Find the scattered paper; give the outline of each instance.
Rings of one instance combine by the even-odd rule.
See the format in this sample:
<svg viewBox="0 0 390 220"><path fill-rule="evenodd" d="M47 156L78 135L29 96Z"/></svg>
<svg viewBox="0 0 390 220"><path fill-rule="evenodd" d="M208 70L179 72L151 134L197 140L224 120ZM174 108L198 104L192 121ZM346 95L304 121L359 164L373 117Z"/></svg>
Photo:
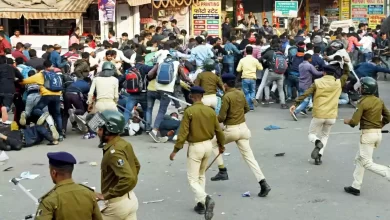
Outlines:
<svg viewBox="0 0 390 220"><path fill-rule="evenodd" d="M31 189L25 189L29 192L33 190Z"/></svg>
<svg viewBox="0 0 390 220"><path fill-rule="evenodd" d="M97 166L97 162L90 162L89 165L92 166Z"/></svg>
<svg viewBox="0 0 390 220"><path fill-rule="evenodd" d="M224 153L224 156L230 156L231 153Z"/></svg>
<svg viewBox="0 0 390 220"><path fill-rule="evenodd" d="M157 203L162 202L165 200L163 199L159 200L147 201L143 202L143 204Z"/></svg>
<svg viewBox="0 0 390 220"><path fill-rule="evenodd" d="M87 161L81 161L77 164L83 164L87 163Z"/></svg>
<svg viewBox="0 0 390 220"><path fill-rule="evenodd" d="M87 182L82 182L83 185L87 185L89 183Z"/></svg>
<svg viewBox="0 0 390 220"><path fill-rule="evenodd" d="M1 151L0 156L0 165L2 165L6 164L6 163L9 159L8 155L3 151Z"/></svg>
<svg viewBox="0 0 390 220"><path fill-rule="evenodd" d="M24 172L22 172L20 176L22 180L23 179L28 179L32 180L37 178L37 177L41 175L39 174L32 174L28 171Z"/></svg>
<svg viewBox="0 0 390 220"><path fill-rule="evenodd" d="M1 198L3 196L1 195L0 195Z"/></svg>
<svg viewBox="0 0 390 220"><path fill-rule="evenodd" d="M225 212L220 213L223 215L225 215Z"/></svg>
<svg viewBox="0 0 390 220"><path fill-rule="evenodd" d="M251 195L250 196L250 191L248 191L244 193L243 192L242 197L250 197Z"/></svg>

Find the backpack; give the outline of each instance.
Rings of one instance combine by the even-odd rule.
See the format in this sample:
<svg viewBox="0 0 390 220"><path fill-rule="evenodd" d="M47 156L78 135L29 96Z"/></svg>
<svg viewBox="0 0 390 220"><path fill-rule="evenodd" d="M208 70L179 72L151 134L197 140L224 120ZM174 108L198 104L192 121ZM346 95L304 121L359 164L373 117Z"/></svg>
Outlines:
<svg viewBox="0 0 390 220"><path fill-rule="evenodd" d="M50 91L54 92L58 92L63 90L63 84L62 79L60 75L54 72L50 71L51 72L45 71L42 73L44 76L44 87Z"/></svg>
<svg viewBox="0 0 390 220"><path fill-rule="evenodd" d="M288 50L288 59L289 63L292 63L293 58L295 57L298 51L298 48L295 46L291 46Z"/></svg>
<svg viewBox="0 0 390 220"><path fill-rule="evenodd" d="M288 67L287 59L286 58L282 52L279 52L275 51L273 57L273 61L270 69L274 72L278 74L283 74L287 71Z"/></svg>
<svg viewBox="0 0 390 220"><path fill-rule="evenodd" d="M124 85L123 87L127 90L125 91L130 94L139 93L143 90L144 84L144 80L143 82L142 77L138 69L134 68L130 68L132 69L129 69L126 75Z"/></svg>
<svg viewBox="0 0 390 220"><path fill-rule="evenodd" d="M156 76L157 83L161 84L166 85L170 84L173 80L175 76L173 75L175 74L174 69L173 59L165 59L164 62L159 65L157 72L157 78Z"/></svg>
<svg viewBox="0 0 390 220"><path fill-rule="evenodd" d="M29 74L28 73L32 70L36 72L36 71L33 67L24 65L20 65L22 66L18 66L21 68L22 68L22 69L21 73L24 79L28 78L29 76Z"/></svg>

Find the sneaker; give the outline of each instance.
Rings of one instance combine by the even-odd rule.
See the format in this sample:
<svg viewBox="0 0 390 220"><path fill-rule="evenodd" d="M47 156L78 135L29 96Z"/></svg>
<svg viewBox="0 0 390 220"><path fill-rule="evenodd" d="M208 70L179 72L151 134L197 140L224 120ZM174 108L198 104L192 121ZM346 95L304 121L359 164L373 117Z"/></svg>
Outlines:
<svg viewBox="0 0 390 220"><path fill-rule="evenodd" d="M83 137L83 139L89 139L90 137L90 133L86 133Z"/></svg>
<svg viewBox="0 0 390 220"><path fill-rule="evenodd" d="M254 112L254 109L250 109L250 112Z"/></svg>
<svg viewBox="0 0 390 220"><path fill-rule="evenodd" d="M60 135L58 141L61 142L64 140L64 136Z"/></svg>
<svg viewBox="0 0 390 220"><path fill-rule="evenodd" d="M75 120L75 110L74 109L70 109L68 110L69 118L69 119L72 124Z"/></svg>
<svg viewBox="0 0 390 220"><path fill-rule="evenodd" d="M59 140L59 134L55 126L50 126L49 128L52 134L53 139L55 140Z"/></svg>
<svg viewBox="0 0 390 220"><path fill-rule="evenodd" d="M82 132L88 132L88 128L85 121L83 120L82 116L76 115L74 119L75 119L75 123L76 121L79 128Z"/></svg>
<svg viewBox="0 0 390 220"><path fill-rule="evenodd" d="M160 137L159 139L159 143L165 143L170 139L166 136L164 137Z"/></svg>
<svg viewBox="0 0 390 220"><path fill-rule="evenodd" d="M199 202L198 202L196 206L194 207L194 211L197 212L197 213L202 215L205 214L205 208L203 204Z"/></svg>
<svg viewBox="0 0 390 220"><path fill-rule="evenodd" d="M308 107L308 111L311 112L313 108L314 107Z"/></svg>
<svg viewBox="0 0 390 220"><path fill-rule="evenodd" d="M311 158L314 159L320 158L319 157L319 151L323 148L323 144L320 140L316 140L315 143L315 147L312 152L311 154Z"/></svg>
<svg viewBox="0 0 390 220"><path fill-rule="evenodd" d="M157 136L157 131L155 130L153 130L149 132L149 136L152 137L153 140L157 143L159 143L159 140Z"/></svg>
<svg viewBox="0 0 390 220"><path fill-rule="evenodd" d="M258 107L259 103L258 102L254 97L252 100L253 105L256 107Z"/></svg>
<svg viewBox="0 0 390 220"><path fill-rule="evenodd" d="M304 110L299 113L302 115L307 115L307 112Z"/></svg>
<svg viewBox="0 0 390 220"><path fill-rule="evenodd" d="M177 137L178 139L177 135L174 135L172 139L173 141L177 141Z"/></svg>
<svg viewBox="0 0 390 220"><path fill-rule="evenodd" d="M270 103L269 100L264 100L266 101L262 102L263 105L268 106L269 106Z"/></svg>
<svg viewBox="0 0 390 220"><path fill-rule="evenodd" d="M294 121L298 121L298 119L294 111L293 113L292 111L291 115L294 120Z"/></svg>
<svg viewBox="0 0 390 220"><path fill-rule="evenodd" d="M7 121L3 121L1 122L5 125L11 125L12 123L12 121L6 120Z"/></svg>
<svg viewBox="0 0 390 220"><path fill-rule="evenodd" d="M26 124L26 113L24 110L21 114L20 119L19 121L20 125L25 126Z"/></svg>
<svg viewBox="0 0 390 220"><path fill-rule="evenodd" d="M92 139L96 137L97 135L93 133L90 133L90 135L89 139Z"/></svg>
<svg viewBox="0 0 390 220"><path fill-rule="evenodd" d="M288 109L289 107L285 104L281 104L281 109Z"/></svg>
<svg viewBox="0 0 390 220"><path fill-rule="evenodd" d="M46 113L43 113L40 117L37 122L37 125L41 125L44 124L47 118L50 114L48 112L44 112Z"/></svg>

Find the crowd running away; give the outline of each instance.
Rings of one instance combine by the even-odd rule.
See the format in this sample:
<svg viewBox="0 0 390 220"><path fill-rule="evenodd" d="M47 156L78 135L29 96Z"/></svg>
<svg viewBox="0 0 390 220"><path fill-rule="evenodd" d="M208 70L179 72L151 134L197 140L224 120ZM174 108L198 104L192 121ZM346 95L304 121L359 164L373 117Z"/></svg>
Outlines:
<svg viewBox="0 0 390 220"><path fill-rule="evenodd" d="M300 115L312 114L308 138L315 145L311 155L314 165L321 165L331 128L336 122L339 105L352 105L357 108L350 120L345 118L344 123L353 127L360 125L361 135L352 185L344 188L347 193L359 196L365 168L390 180L390 168L373 163L373 150L381 143L382 127L390 121L389 112L379 97L377 79L379 73L390 73L386 59L389 41L386 33L380 32L380 26L373 30L365 24L345 29L330 30L327 24L308 30L306 26L295 28L282 33L275 27L270 27L265 20L263 26L244 31L238 35L232 35L230 22L227 18L223 25L223 39L210 35L205 31L195 37L188 36L187 31L178 29L176 19L159 27L151 26L131 39L126 32L118 38L113 30L109 32L107 40L97 44L92 35L87 35L85 41L80 44L80 29L73 27L69 41L69 50L57 45L43 45L40 50L31 49L33 45L17 41L20 33L17 29L11 38L4 32L0 31L0 102L1 106L0 151L18 150L40 144L46 140L49 145L57 145L72 133L79 133L85 139L92 139L98 136L104 153L102 161L102 193L93 193L74 183L71 177L76 159L66 152L48 154L51 175L56 187L41 199L35 219L47 219L55 214L67 219L103 219L136 219L138 202L134 193L140 166L132 146L122 136L137 136L146 133L156 143L174 142L174 148L169 157L173 161L177 153L188 143L187 173L189 183L195 197L195 212L204 215L207 220L212 219L215 202L206 192L205 177L209 158L214 154L219 171L211 181L226 181L230 178L222 156L226 145L234 140L260 187L259 197L265 197L272 191L251 149L250 142L251 132L246 123L245 114L254 111L260 105L266 107L279 102L281 109L288 109L294 122L298 120ZM89 208L57 205L75 197L58 198L59 193L74 193L78 190L84 194L80 198ZM109 205L100 212L93 211L97 200L106 200ZM159 103L157 114L153 116L156 99ZM171 104L176 110L167 112ZM9 114L12 110L14 118L10 121Z"/></svg>

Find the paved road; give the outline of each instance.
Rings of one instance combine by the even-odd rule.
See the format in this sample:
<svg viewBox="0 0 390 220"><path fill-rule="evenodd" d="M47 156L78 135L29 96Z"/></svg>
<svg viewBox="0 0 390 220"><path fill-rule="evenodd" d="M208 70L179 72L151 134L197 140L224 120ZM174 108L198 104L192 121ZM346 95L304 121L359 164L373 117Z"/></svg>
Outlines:
<svg viewBox="0 0 390 220"><path fill-rule="evenodd" d="M365 220L390 219L389 195L390 191L389 183L382 177L366 172L364 184L360 198L343 192L343 187L351 184L354 167L354 158L358 148L359 134L331 135L321 166L314 166L309 160L313 145L307 141L307 132L311 117L300 117L298 122L293 122L287 110L281 110L277 104L268 108L260 107L247 115L248 125L252 132L251 144L255 155L272 189L270 195L266 198L257 197L259 186L234 144L229 144L226 151L232 154L225 159L230 175L230 181L216 182L207 181L206 190L216 200L215 220L236 220L240 219L251 220L267 219L274 220ZM172 143L160 144L153 143L147 135L126 138L132 143L142 166L136 191L140 204L138 218L142 220L197 220L203 218L193 212L194 198L186 180L186 152L181 150L172 164L168 158L173 147ZM53 187L48 171L47 151L68 151L75 155L78 161L87 161L87 163L76 165L74 179L78 182L86 182L100 190L100 160L103 152L96 147L97 140L82 140L79 135L72 134L59 146L50 147L43 145L8 153L11 159L7 165L1 166L1 170L10 166L15 167L12 171L0 173L0 220L18 220L35 211L36 207L24 193L7 181L25 171L41 175L36 180L23 180L22 184L38 197ZM390 135L385 134L382 145L375 153L374 160L381 164L390 164L390 148L387 147L390 142ZM354 108L344 107L339 109L339 117L332 131L335 132L358 131L342 124L341 119L352 116ZM385 95L390 93L390 82L380 82L380 93L390 107L390 97ZM286 128L278 131L264 131L263 128L271 124ZM162 203L150 204L143 204L144 201L164 199ZM207 179L216 174L216 167L207 172ZM253 195L249 198L244 198L240 195L248 190ZM275 153L286 152L285 157L274 157ZM88 162L98 162L98 166L90 166ZM45 164L40 166L34 163Z"/></svg>

